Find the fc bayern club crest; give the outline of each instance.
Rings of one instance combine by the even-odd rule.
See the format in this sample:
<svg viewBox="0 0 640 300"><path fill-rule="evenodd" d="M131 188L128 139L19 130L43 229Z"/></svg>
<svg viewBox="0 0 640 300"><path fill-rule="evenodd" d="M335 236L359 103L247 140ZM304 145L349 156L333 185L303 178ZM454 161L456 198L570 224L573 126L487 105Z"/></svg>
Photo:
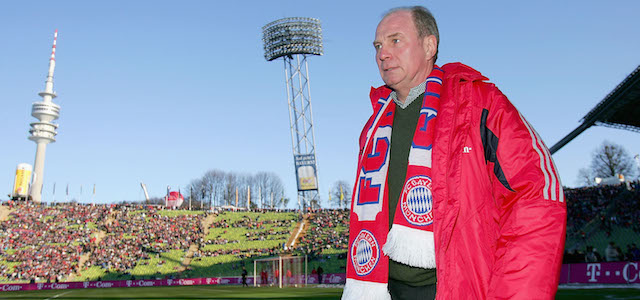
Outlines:
<svg viewBox="0 0 640 300"><path fill-rule="evenodd" d="M363 229L357 236L354 241L351 248L351 260L357 275L362 276L369 274L376 266L379 260L380 252L379 244L371 232Z"/></svg>
<svg viewBox="0 0 640 300"><path fill-rule="evenodd" d="M407 181L403 189L401 197L401 210L404 217L410 224L418 226L424 226L432 224L433 220L432 205L432 197L431 186L432 182L429 177L419 175L411 178Z"/></svg>

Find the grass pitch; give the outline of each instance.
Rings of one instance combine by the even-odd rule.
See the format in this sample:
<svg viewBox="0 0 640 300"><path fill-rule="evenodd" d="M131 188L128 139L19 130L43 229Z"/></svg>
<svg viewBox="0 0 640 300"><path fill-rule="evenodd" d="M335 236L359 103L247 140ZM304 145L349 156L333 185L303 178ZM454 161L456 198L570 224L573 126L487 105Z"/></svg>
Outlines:
<svg viewBox="0 0 640 300"><path fill-rule="evenodd" d="M245 288L237 286L183 286L179 287L148 287L126 288L86 289L5 292L0 292L0 299L36 299L47 300L70 299L148 299L152 300L159 299L293 299L340 299L342 292L342 288L319 288L315 287L299 288L283 288L265 287L257 288L251 287ZM556 295L556 299L567 300L626 299L625 300L640 299L640 291L636 289L580 289L566 290L560 289Z"/></svg>
<svg viewBox="0 0 640 300"><path fill-rule="evenodd" d="M317 288L313 287L301 288L290 288L262 287L258 288L233 286L203 286L156 287L117 288L91 289L52 290L40 291L0 292L0 299L35 299L50 300L73 299L275 299L340 299L342 288Z"/></svg>

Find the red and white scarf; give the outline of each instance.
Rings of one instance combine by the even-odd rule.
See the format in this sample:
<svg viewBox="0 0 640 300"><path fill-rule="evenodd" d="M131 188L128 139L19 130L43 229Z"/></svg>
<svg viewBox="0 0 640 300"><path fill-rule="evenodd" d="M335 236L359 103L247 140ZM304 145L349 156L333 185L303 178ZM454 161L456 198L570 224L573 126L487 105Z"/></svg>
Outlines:
<svg viewBox="0 0 640 300"><path fill-rule="evenodd" d="M350 219L350 238L347 267L347 281L341 299L390 299L387 289L389 259L411 266L423 268L435 268L435 251L434 247L431 181L431 153L435 123L442 84L443 72L439 67L435 66L426 81L426 89L409 154L407 172L404 184L396 210L392 227L388 230L389 211L388 206L388 171L392 128L396 105L390 97L380 99L374 104L374 114L366 132L365 141L358 165L358 177L354 188Z"/></svg>

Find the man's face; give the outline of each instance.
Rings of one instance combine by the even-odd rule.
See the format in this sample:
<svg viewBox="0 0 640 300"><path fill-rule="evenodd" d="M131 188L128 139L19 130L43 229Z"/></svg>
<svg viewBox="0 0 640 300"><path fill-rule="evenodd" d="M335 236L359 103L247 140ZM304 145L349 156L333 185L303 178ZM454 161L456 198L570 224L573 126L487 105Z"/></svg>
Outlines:
<svg viewBox="0 0 640 300"><path fill-rule="evenodd" d="M379 24L376 31L375 39L373 43L376 50L376 61L382 78L386 85L397 91L400 90L408 92L412 88L418 85L424 81L431 71L433 62L430 62L430 58L427 54L428 48L424 39L420 39L410 11L398 11L384 18Z"/></svg>

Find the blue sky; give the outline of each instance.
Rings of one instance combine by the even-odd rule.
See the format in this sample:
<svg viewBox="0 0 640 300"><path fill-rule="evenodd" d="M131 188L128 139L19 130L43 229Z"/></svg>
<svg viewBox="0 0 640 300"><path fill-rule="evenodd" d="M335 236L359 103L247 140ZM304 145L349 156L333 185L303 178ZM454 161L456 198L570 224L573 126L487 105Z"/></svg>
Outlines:
<svg viewBox="0 0 640 300"><path fill-rule="evenodd" d="M59 30L54 87L59 96L53 101L61 106L57 142L48 146L45 166L43 200L52 201L52 184L57 183L56 201L64 200L64 186L70 184L70 198L91 202L89 191L96 184L95 203L144 199L139 183L144 180L152 196L163 196L167 185L177 189L211 169L253 174L260 171L273 171L283 179L288 195L295 203L296 193L282 60L267 62L263 56L261 26L279 18L300 16L319 18L323 24L324 56L309 58L309 65L321 195L326 202L328 189L336 180L354 181L357 150L357 137L371 110L368 98L369 87L381 85L371 44L379 17L391 7L417 4L429 7L438 21L441 39L438 64L460 61L482 72L503 91L533 125L549 147L579 125L580 119L640 64L640 28L635 20L640 1L487 1L255 1L5 1L0 3L0 84L2 108L0 112L0 182L1 200L11 189L17 163L33 163L36 144L28 140L31 104L42 99L36 94L43 90L54 29ZM606 139L624 146L632 156L640 152L640 136L636 133L594 126L554 155L564 186L577 186L577 170L589 164L593 150Z"/></svg>

